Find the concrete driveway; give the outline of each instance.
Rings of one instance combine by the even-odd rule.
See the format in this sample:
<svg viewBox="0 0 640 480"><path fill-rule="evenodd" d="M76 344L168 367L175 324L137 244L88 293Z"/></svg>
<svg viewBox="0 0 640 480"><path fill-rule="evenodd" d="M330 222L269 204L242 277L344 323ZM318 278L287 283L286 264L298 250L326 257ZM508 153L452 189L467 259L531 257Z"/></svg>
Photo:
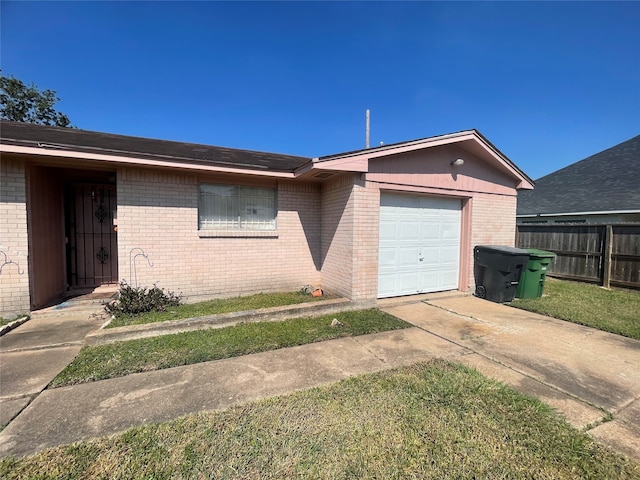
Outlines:
<svg viewBox="0 0 640 480"><path fill-rule="evenodd" d="M468 350L469 354L458 357L457 361L472 367L525 393L538 398L560 411L572 425L587 431L595 437L634 458L640 460L640 341L635 340L468 296L429 299L404 305L394 305L394 301L382 301L382 309L417 326L427 332Z"/></svg>

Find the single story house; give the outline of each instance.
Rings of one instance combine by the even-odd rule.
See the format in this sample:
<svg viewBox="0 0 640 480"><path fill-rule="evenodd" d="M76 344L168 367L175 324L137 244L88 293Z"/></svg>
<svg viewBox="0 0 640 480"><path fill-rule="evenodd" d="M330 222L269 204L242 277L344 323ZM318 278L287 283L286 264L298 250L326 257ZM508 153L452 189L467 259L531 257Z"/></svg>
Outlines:
<svg viewBox="0 0 640 480"><path fill-rule="evenodd" d="M378 298L448 290L468 291L473 285L473 246L477 244L514 245L517 190L534 188L532 180L476 130L466 131L316 158L309 158L3 121L0 126L0 278L0 317L49 305L62 295L124 280L135 286L157 286L184 294L189 301L264 291L295 290L307 283L359 302L374 304Z"/></svg>
<svg viewBox="0 0 640 480"><path fill-rule="evenodd" d="M557 255L548 271L549 275L581 281L597 283L608 288L612 285L628 288L640 288L640 260L638 248L640 243L640 134L626 141L570 165L537 180L535 191L522 192L518 197L517 218L517 245L523 248L537 248L553 252Z"/></svg>
<svg viewBox="0 0 640 480"><path fill-rule="evenodd" d="M536 190L523 192L518 196L517 219L518 225L549 224L604 224L640 223L640 135L628 140L536 180Z"/></svg>

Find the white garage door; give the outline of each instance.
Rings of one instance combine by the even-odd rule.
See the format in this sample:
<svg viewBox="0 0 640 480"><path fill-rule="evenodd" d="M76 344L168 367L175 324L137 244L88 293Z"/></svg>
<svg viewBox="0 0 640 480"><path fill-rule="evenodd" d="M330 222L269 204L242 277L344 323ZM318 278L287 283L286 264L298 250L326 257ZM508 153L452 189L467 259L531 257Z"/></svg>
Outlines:
<svg viewBox="0 0 640 480"><path fill-rule="evenodd" d="M378 296L380 298L458 289L461 212L461 200L435 197L382 193L380 212L379 269Z"/></svg>

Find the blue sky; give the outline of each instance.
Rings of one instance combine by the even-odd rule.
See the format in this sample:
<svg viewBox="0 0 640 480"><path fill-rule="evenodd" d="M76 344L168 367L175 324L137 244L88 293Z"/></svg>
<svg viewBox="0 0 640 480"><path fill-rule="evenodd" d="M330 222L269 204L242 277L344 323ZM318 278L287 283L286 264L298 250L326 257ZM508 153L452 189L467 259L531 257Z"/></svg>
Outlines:
<svg viewBox="0 0 640 480"><path fill-rule="evenodd" d="M193 142L314 157L363 148L365 140L365 109L371 109L371 145L403 141L476 128L534 179L640 134L640 2L276 2L18 2L1 0L1 66L3 73L57 92L61 100L57 106L79 128L130 135Z"/></svg>

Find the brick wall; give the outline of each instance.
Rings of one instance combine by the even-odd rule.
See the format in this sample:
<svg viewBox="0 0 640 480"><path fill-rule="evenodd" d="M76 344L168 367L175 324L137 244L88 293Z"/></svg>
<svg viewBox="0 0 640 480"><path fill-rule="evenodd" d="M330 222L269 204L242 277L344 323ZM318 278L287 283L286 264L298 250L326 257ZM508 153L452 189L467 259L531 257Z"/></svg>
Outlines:
<svg viewBox="0 0 640 480"><path fill-rule="evenodd" d="M379 222L380 186L375 182L362 182L358 176L345 176L323 185L322 196L322 278L324 286L328 289L355 300L375 299L377 297L378 279ZM515 224L516 196L474 192L459 192L470 199L471 231L468 251L462 253L461 264L468 262L468 285L460 285L460 289L474 288L473 267L473 246L480 244L495 244L513 246L515 239ZM407 186L407 191L414 188Z"/></svg>
<svg viewBox="0 0 640 480"><path fill-rule="evenodd" d="M473 248L478 245L492 245L515 246L516 214L517 196L482 194L475 194L473 198L471 224L472 224L470 256L470 272L469 285L475 290L475 282L473 276Z"/></svg>
<svg viewBox="0 0 640 480"><path fill-rule="evenodd" d="M377 299L378 285L379 221L380 203L380 191L376 184L364 186L364 182L358 182L354 187L355 208L357 213L354 217L354 241L353 264L353 277L352 300Z"/></svg>
<svg viewBox="0 0 640 480"><path fill-rule="evenodd" d="M11 318L19 314L29 312L30 308L28 254L28 244L26 198L25 166L23 161L7 159L3 157L0 162L0 236L0 267L0 317Z"/></svg>
<svg viewBox="0 0 640 480"><path fill-rule="evenodd" d="M354 177L350 175L346 175L325 183L322 188L321 216L322 220L321 243L321 259L322 285L329 291L347 297L351 297L353 278L353 265L352 261L354 250L353 238L355 201L353 193Z"/></svg>
<svg viewBox="0 0 640 480"><path fill-rule="evenodd" d="M209 297L236 295L267 291L295 290L306 284L316 285L320 284L320 195L319 188L313 184L285 181L277 182L278 196L277 237L216 237L202 238L198 231L197 193L199 183L220 183L220 178L137 169L120 169L118 173L118 234L120 279L143 286L150 286L155 283L160 287L182 293L194 301ZM143 252L147 255L152 267L141 254L134 262L133 256Z"/></svg>
<svg viewBox="0 0 640 480"><path fill-rule="evenodd" d="M221 183L221 177L145 169L126 168L118 170L118 236L119 276L131 284L150 286L155 283L162 288L184 293L191 300L264 291L293 290L308 283L355 300L375 299L377 295L379 214L380 186L372 181L366 184L359 175L346 174L321 185L287 180L266 182L257 180L251 184L278 186L277 237L202 238L198 231L197 201L198 183ZM24 163L3 157L1 162L0 191L0 250L7 254L7 259L19 263L5 265L0 276L0 315L5 316L28 311L30 306L25 174ZM514 245L516 196L474 192L461 192L462 196L470 196L471 238L467 255L470 260L469 285L473 288L473 246L480 244ZM149 264L142 254L148 255Z"/></svg>

